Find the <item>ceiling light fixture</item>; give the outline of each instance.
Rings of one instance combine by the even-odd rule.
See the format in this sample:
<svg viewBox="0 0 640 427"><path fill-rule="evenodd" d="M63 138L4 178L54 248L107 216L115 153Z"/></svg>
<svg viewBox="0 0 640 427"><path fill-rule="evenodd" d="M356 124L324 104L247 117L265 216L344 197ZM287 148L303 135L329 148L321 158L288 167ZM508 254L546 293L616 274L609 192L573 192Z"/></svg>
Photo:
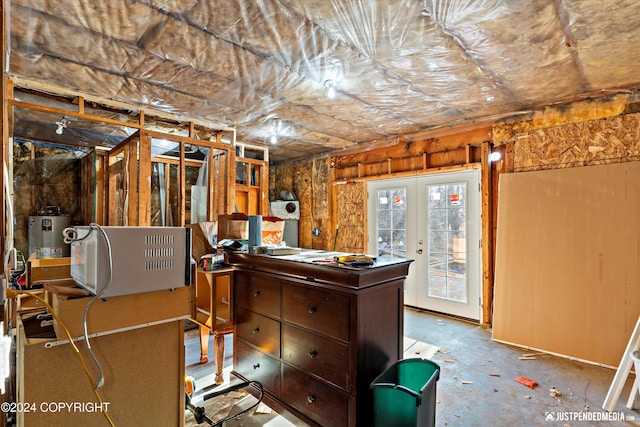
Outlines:
<svg viewBox="0 0 640 427"><path fill-rule="evenodd" d="M57 127L58 126L55 132L57 133L55 134L61 135L62 134L64 129L67 127L68 121L63 117L61 120L61 121L56 122Z"/></svg>
<svg viewBox="0 0 640 427"><path fill-rule="evenodd" d="M333 80L326 80L325 83L325 94L329 100L335 98L336 93L335 90L335 84Z"/></svg>
<svg viewBox="0 0 640 427"><path fill-rule="evenodd" d="M489 161L493 162L498 161L501 159L501 153L497 151L493 152L491 152L489 156Z"/></svg>
<svg viewBox="0 0 640 427"><path fill-rule="evenodd" d="M271 123L271 135L269 139L270 143L273 144L277 144L278 140L278 136L280 135L280 131L282 127L282 123L280 120L276 119Z"/></svg>
<svg viewBox="0 0 640 427"><path fill-rule="evenodd" d="M427 7L427 0L423 0L423 8L421 12L421 15L425 17L426 17L430 16L430 12Z"/></svg>

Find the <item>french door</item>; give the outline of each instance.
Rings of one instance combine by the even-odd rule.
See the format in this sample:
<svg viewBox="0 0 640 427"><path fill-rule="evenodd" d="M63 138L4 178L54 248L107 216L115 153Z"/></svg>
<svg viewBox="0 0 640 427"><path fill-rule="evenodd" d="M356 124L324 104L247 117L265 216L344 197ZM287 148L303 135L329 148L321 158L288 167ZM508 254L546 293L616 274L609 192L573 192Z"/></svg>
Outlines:
<svg viewBox="0 0 640 427"><path fill-rule="evenodd" d="M416 307L476 320L480 320L481 308L481 245L480 170L470 170L407 178L370 182L368 186L369 197L368 202L368 252L380 256L404 257L414 260L410 268L405 287L405 304Z"/></svg>

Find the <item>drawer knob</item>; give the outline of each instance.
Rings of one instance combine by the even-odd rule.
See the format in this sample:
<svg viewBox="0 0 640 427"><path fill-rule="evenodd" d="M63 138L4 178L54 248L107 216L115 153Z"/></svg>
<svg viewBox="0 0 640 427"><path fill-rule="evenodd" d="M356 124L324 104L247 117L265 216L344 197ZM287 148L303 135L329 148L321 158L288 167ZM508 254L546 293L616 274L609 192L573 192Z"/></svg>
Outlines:
<svg viewBox="0 0 640 427"><path fill-rule="evenodd" d="M317 311L317 307L315 306L311 306L310 308L309 306L308 313L311 314L312 314L316 312Z"/></svg>
<svg viewBox="0 0 640 427"><path fill-rule="evenodd" d="M307 401L307 403L311 404L315 402L316 401L316 397L313 395L308 395L306 399Z"/></svg>
<svg viewBox="0 0 640 427"><path fill-rule="evenodd" d="M255 334L259 333L260 329L261 328L257 327L252 330L253 334Z"/></svg>
<svg viewBox="0 0 640 427"><path fill-rule="evenodd" d="M255 292L254 290L253 296L256 297L260 296L260 292L261 291L257 290Z"/></svg>
<svg viewBox="0 0 640 427"><path fill-rule="evenodd" d="M318 351L313 350L308 353L308 357L312 359L316 357L318 353L316 352Z"/></svg>
<svg viewBox="0 0 640 427"><path fill-rule="evenodd" d="M260 364L258 363L253 365L253 369L255 370L259 368L260 368Z"/></svg>

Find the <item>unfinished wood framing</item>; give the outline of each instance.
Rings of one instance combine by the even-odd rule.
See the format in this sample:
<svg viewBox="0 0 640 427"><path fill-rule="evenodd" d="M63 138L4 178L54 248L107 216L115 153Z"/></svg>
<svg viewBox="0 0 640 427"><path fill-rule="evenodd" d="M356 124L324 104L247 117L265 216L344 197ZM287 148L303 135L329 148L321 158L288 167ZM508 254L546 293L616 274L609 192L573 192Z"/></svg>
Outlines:
<svg viewBox="0 0 640 427"><path fill-rule="evenodd" d="M210 162L206 179L208 185L206 193L207 221L215 220L219 214L227 213L230 208L229 201L218 197L218 193L229 194L225 190L228 181L220 180L217 176L228 177L220 172L231 169L229 162L231 151L227 145L215 142L196 140L183 137L176 138L159 133L142 130L136 133L109 152L109 215L108 224L113 225L151 225L152 208L152 165L156 164L164 170L165 180L156 184L164 185L165 197L164 211L165 225L171 224L181 226L191 222L191 210L186 207L186 195L191 187L187 188L186 167L199 170L204 164L203 160L186 159L185 148L187 144L201 148L206 148L206 155ZM163 155L152 155L153 138L171 141L179 146L179 155L175 157ZM170 211L170 200L175 199L177 202ZM126 210L127 221L118 213ZM176 170L175 181L172 181L172 167ZM175 219L169 220L169 215L176 212Z"/></svg>
<svg viewBox="0 0 640 427"><path fill-rule="evenodd" d="M149 147L149 141L153 138L169 139L179 143L184 154L184 144L192 144L223 152L232 152L235 141L235 130L231 129L215 130L209 129L193 121L188 123L189 137L182 136L155 131L145 127L152 126L171 129L170 119L161 114L150 121L144 111L123 105L108 107L94 100L91 105L93 111L103 109L110 112L119 112L113 108L121 108L125 119L121 120L88 113L85 96L77 94L54 95L61 92L49 87L45 92L40 92L43 88L31 89L25 81L19 91L42 97L43 103L26 102L14 99L12 91L5 92L6 87L13 88L13 81L3 80L4 105L8 109L2 118L5 124L12 118L10 112L17 107L48 113L58 114L80 120L99 122L114 126L140 130L147 140L139 147ZM95 168L97 172L93 180L94 184L88 182L83 184L85 190L95 185L96 191L94 212L86 219L103 223L108 223L115 213L114 201L116 196L115 185L121 185L120 191L127 193L129 204L138 207L133 211L128 211L126 219L117 222L142 225L148 223L150 214L149 191L144 183L151 175L151 163L158 160L156 156L152 159L150 150L136 148L135 160L119 166L115 160L108 164L100 165L96 159ZM209 210L209 220L221 213L232 213L234 194L228 188L228 183L232 182L232 167L228 166L232 156L222 156L217 159L225 163L224 174L216 178L214 182L225 181L220 190L216 190L214 196L217 201L209 204L215 210ZM182 224L186 220L184 188L186 184L181 177L176 186L179 198L178 223ZM179 173L182 178L186 166L199 167L202 163L186 161L183 156L176 159L179 166ZM110 177L106 182L110 184L104 186L111 188L104 198L100 191L103 187L101 173L107 173L107 167L111 167ZM64 109L47 105L45 99L52 99L58 102L67 103L74 108ZM126 173L126 179L119 182L114 174L114 167L123 169L119 173ZM9 141L9 126L3 126L3 141ZM127 159L132 160L131 148L126 148L121 152ZM5 143L3 153L6 157L7 144ZM83 176L90 177L90 173L86 170ZM206 140L196 139L197 136L204 136ZM83 211L88 212L89 206L85 206ZM134 186L139 191L130 191Z"/></svg>
<svg viewBox="0 0 640 427"><path fill-rule="evenodd" d="M480 146L466 146L460 148L436 152L424 152L398 157L376 159L370 156L365 162L360 162L349 165L344 158L332 157L331 159L337 181L346 181L360 179L375 179L389 177L395 177L407 174L425 173L431 170L453 166L475 163L480 161L481 151Z"/></svg>
<svg viewBox="0 0 640 427"><path fill-rule="evenodd" d="M84 196L80 201L80 212L84 222L87 223L95 222L96 214L96 205L95 201L96 197L96 172L98 165L98 163L95 150L92 150L88 155L81 159L80 164L81 168L80 191Z"/></svg>
<svg viewBox="0 0 640 427"><path fill-rule="evenodd" d="M236 211L244 213L248 215L260 215L267 216L269 212L269 202L267 196L268 180L269 178L268 163L262 160L238 157L236 155L235 197L236 195L235 206Z"/></svg>
<svg viewBox="0 0 640 427"><path fill-rule="evenodd" d="M481 143L491 140L491 128L478 128L458 134L448 134L437 137L418 139L417 137L400 140L395 144L355 152L351 149L347 154L341 153L330 157L330 166L334 171L336 180L368 179L395 176L404 173L418 173L425 172L429 169L479 162L481 154Z"/></svg>
<svg viewBox="0 0 640 427"><path fill-rule="evenodd" d="M151 177L151 139L148 133L143 132L140 136L140 141L138 151L138 159L137 163L138 167L138 208L137 212L138 224L148 226L150 225L151 211L151 187L150 183Z"/></svg>
<svg viewBox="0 0 640 427"><path fill-rule="evenodd" d="M185 153L185 148L184 143L180 143L179 147L179 176L178 199L178 224L176 224L181 226L185 224L186 211L185 200L185 186L186 182L185 173L185 159L184 161Z"/></svg>
<svg viewBox="0 0 640 427"><path fill-rule="evenodd" d="M482 307L481 323L489 323L492 316L493 292L493 285L494 281L493 272L493 261L494 257L493 248L493 240L492 203L493 199L492 172L492 166L489 160L491 149L490 143L486 142L482 144L481 167L481 181L482 195L481 199L482 237Z"/></svg>

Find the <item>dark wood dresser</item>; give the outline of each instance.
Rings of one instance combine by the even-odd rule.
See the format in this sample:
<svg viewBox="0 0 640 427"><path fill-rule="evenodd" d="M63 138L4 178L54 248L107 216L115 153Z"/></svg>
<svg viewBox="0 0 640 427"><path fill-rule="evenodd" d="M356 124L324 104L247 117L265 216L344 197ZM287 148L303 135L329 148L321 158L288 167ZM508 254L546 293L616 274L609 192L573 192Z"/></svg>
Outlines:
<svg viewBox="0 0 640 427"><path fill-rule="evenodd" d="M328 257L317 251L303 252L299 255L276 256L229 253L229 263L235 267L234 282L235 331L234 336L234 375L243 379L259 381L264 385L266 402L287 410L309 423L324 426L371 426L373 410L370 384L378 375L403 356L403 286L411 260L378 258L373 266L361 268L317 262Z"/></svg>

